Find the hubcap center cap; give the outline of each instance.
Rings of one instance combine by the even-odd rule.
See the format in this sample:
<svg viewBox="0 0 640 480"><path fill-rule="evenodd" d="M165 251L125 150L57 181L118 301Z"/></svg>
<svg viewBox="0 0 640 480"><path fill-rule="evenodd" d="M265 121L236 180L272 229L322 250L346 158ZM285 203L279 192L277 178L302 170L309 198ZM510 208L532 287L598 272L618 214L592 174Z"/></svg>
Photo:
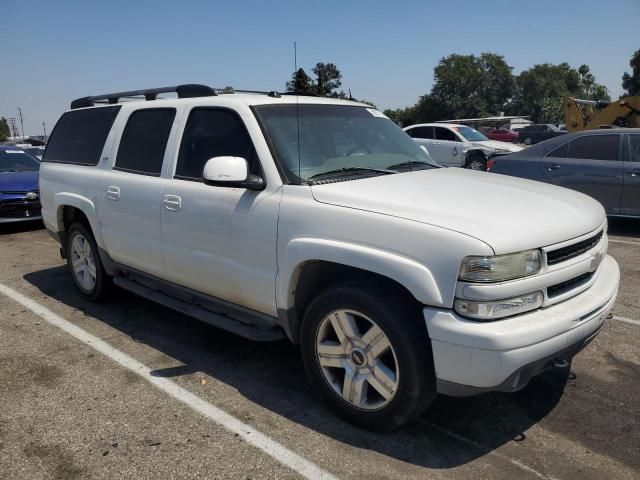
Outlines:
<svg viewBox="0 0 640 480"><path fill-rule="evenodd" d="M350 356L351 360L355 365L359 367L363 366L366 362L366 358L365 353L358 349L352 351Z"/></svg>

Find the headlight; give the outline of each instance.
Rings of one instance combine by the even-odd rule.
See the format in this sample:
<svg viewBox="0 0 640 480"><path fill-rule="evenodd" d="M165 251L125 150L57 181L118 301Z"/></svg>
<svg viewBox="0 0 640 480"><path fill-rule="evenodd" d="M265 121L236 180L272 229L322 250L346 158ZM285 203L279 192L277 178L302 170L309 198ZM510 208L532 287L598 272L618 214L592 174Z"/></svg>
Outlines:
<svg viewBox="0 0 640 480"><path fill-rule="evenodd" d="M530 250L512 254L493 256L469 256L464 258L460 268L459 279L464 281L484 283L499 282L534 275L540 271L542 264L542 255L540 250Z"/></svg>
<svg viewBox="0 0 640 480"><path fill-rule="evenodd" d="M494 320L518 314L537 309L542 305L544 297L542 291L538 291L525 295L504 300L486 302L482 302L460 299L456 299L454 303L454 308L456 312L463 316L478 320Z"/></svg>

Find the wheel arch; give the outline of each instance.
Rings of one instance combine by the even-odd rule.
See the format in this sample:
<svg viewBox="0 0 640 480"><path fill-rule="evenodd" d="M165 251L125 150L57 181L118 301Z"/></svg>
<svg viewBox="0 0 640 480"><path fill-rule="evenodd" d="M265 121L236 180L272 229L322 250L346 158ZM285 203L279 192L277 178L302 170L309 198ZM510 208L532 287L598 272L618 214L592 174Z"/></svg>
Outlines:
<svg viewBox="0 0 640 480"><path fill-rule="evenodd" d="M296 344L299 339L300 325L306 308L315 295L333 283L349 279L356 279L364 284L370 281L382 282L390 288L405 296L412 301L432 305L444 305L442 295L432 274L425 266L411 259L389 252L365 246L330 240L305 238L291 241L284 256L288 260L279 269L276 293L279 319L291 340Z"/></svg>

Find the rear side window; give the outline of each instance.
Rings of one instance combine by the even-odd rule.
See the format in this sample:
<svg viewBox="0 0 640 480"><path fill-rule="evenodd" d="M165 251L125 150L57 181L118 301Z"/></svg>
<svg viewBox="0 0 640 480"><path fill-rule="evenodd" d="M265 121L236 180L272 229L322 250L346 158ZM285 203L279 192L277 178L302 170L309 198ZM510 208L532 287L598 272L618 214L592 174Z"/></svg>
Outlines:
<svg viewBox="0 0 640 480"><path fill-rule="evenodd" d="M592 135L590 136L583 136L575 139L569 143L568 158L573 158L597 160L609 160L618 161L619 135Z"/></svg>
<svg viewBox="0 0 640 480"><path fill-rule="evenodd" d="M157 176L161 173L163 160L168 139L175 116L175 109L145 109L136 111L129 117L120 142L114 169L135 173Z"/></svg>
<svg viewBox="0 0 640 480"><path fill-rule="evenodd" d="M640 135L629 135L629 160L633 162L640 162Z"/></svg>
<svg viewBox="0 0 640 480"><path fill-rule="evenodd" d="M243 122L237 113L227 109L217 108L196 108L191 111L186 124L182 140L175 174L176 178L201 180L205 163L211 158L219 156L235 156L244 158L248 161L250 173L260 174L261 170L255 149Z"/></svg>
<svg viewBox="0 0 640 480"><path fill-rule="evenodd" d="M53 162L68 163L93 166L98 163L107 137L121 106L110 106L66 112L58 121L51 135L42 160L46 162Z"/></svg>
<svg viewBox="0 0 640 480"><path fill-rule="evenodd" d="M406 131L407 134L413 138L426 139L434 139L433 132L433 127L416 127Z"/></svg>

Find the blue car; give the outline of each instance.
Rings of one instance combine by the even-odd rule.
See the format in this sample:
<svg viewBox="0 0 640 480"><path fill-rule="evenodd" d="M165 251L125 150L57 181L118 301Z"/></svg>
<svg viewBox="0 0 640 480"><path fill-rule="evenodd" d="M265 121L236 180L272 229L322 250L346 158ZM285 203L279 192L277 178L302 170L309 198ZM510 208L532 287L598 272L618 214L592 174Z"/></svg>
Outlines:
<svg viewBox="0 0 640 480"><path fill-rule="evenodd" d="M40 162L34 157L19 148L6 146L0 146L0 223L6 223L41 219L41 208L39 190L39 172Z"/></svg>

